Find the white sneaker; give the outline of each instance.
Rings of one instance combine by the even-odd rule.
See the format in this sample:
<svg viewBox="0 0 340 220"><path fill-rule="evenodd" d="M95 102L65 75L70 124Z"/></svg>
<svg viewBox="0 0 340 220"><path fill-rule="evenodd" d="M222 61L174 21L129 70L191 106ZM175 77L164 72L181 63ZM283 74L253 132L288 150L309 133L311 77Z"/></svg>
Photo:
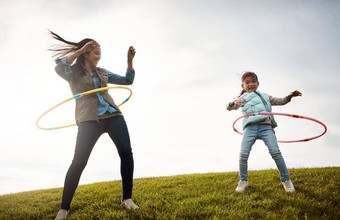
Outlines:
<svg viewBox="0 0 340 220"><path fill-rule="evenodd" d="M236 191L240 192L244 191L247 186L248 188L248 182L243 180L240 180L236 189Z"/></svg>
<svg viewBox="0 0 340 220"><path fill-rule="evenodd" d="M64 209L60 209L55 219L56 220L58 220L67 219L68 213L70 211L68 211Z"/></svg>
<svg viewBox="0 0 340 220"><path fill-rule="evenodd" d="M291 180L287 180L287 181L282 182L284 188L286 192L294 192L295 190L295 189Z"/></svg>
<svg viewBox="0 0 340 220"><path fill-rule="evenodd" d="M124 202L123 200L121 204L123 207L124 208L128 210L134 210L140 208L131 200L133 199L128 199Z"/></svg>

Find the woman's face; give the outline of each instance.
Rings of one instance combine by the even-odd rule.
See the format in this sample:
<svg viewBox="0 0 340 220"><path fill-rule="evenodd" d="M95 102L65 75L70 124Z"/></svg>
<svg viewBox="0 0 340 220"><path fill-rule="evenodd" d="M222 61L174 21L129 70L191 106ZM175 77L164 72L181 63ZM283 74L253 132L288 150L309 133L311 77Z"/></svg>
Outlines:
<svg viewBox="0 0 340 220"><path fill-rule="evenodd" d="M84 54L85 62L86 62L92 67L96 67L98 63L101 58L101 51L100 44L99 46L98 44L94 46L89 52Z"/></svg>
<svg viewBox="0 0 340 220"><path fill-rule="evenodd" d="M251 76L247 76L249 77L246 77L242 83L242 85L241 85L244 90L249 93L254 92L256 91L259 85L259 82L256 80L257 79Z"/></svg>

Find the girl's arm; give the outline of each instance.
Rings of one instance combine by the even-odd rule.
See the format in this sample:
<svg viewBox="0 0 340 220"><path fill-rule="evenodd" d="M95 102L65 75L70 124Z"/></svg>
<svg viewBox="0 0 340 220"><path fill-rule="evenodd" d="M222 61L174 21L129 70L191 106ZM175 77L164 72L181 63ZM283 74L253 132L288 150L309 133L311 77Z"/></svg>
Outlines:
<svg viewBox="0 0 340 220"><path fill-rule="evenodd" d="M239 98L237 99L236 99L231 102L227 105L226 109L230 111L231 110L236 110L241 107L243 107L246 103L244 99Z"/></svg>
<svg viewBox="0 0 340 220"><path fill-rule="evenodd" d="M287 96L283 98L278 98L270 96L269 95L271 105L284 105L291 101L292 97L301 96L302 96L302 93L297 90L296 90L292 92Z"/></svg>

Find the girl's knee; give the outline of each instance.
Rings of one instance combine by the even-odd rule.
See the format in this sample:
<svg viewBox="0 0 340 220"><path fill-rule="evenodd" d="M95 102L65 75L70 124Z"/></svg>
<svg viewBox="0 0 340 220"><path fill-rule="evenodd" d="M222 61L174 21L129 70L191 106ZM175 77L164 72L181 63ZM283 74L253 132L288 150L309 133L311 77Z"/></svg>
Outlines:
<svg viewBox="0 0 340 220"><path fill-rule="evenodd" d="M239 160L247 160L249 156L249 153L240 153L239 158Z"/></svg>
<svg viewBox="0 0 340 220"><path fill-rule="evenodd" d="M279 151L273 151L275 152L270 152L271 155L273 159L279 159L283 158L281 152Z"/></svg>

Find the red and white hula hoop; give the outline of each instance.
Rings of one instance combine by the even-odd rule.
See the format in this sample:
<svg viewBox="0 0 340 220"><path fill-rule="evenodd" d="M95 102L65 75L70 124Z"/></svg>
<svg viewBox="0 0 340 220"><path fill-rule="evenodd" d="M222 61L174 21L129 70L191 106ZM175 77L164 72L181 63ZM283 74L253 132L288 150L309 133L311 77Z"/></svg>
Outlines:
<svg viewBox="0 0 340 220"><path fill-rule="evenodd" d="M309 117L292 114L282 113L264 112L260 112L262 113L253 113L244 115L236 119L233 124L233 130L241 135L243 135L243 133L239 132L235 127L236 122L242 118L255 115L275 115L286 116L296 118L304 119L312 121L317 123L323 126L324 128L324 129L323 133L319 135L314 137L297 140L285 141L278 141L278 143L287 143L304 142L309 141L320 137L324 135L327 131L327 128L325 124L320 121L317 120Z"/></svg>

